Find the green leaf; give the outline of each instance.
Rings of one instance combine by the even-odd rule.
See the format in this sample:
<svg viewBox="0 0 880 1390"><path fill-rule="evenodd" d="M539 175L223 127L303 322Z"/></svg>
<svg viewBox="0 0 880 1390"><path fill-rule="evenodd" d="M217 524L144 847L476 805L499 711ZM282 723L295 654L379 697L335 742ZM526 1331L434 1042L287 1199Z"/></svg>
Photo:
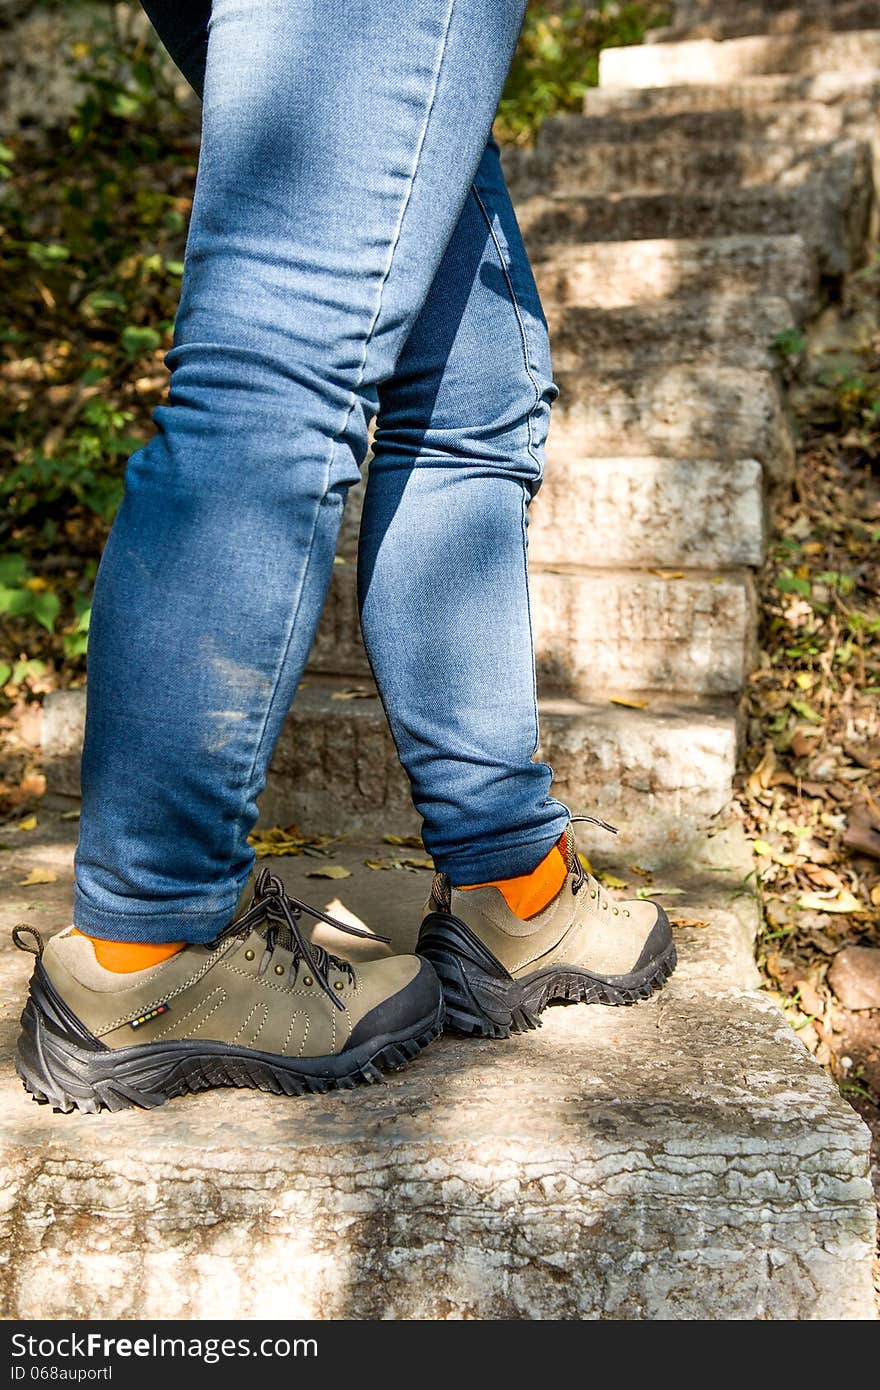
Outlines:
<svg viewBox="0 0 880 1390"><path fill-rule="evenodd" d="M795 711L800 717L812 723L819 724L823 723L823 717L810 705L806 702L798 699L791 699L789 702L791 709Z"/></svg>
<svg viewBox="0 0 880 1390"><path fill-rule="evenodd" d="M16 553L0 554L0 585L10 587L21 583L27 576L27 568L24 556Z"/></svg>
<svg viewBox="0 0 880 1390"><path fill-rule="evenodd" d="M129 357L133 359L157 348L161 345L161 338L159 333L151 327L138 327L130 324L122 331L121 342L124 350Z"/></svg>
<svg viewBox="0 0 880 1390"><path fill-rule="evenodd" d="M50 633L54 630L54 626L61 606L58 596L50 591L31 594L32 601L31 612L36 621Z"/></svg>
<svg viewBox="0 0 880 1390"><path fill-rule="evenodd" d="M810 581L791 574L784 573L776 577L775 584L782 593L794 592L806 597L810 596L811 590Z"/></svg>
<svg viewBox="0 0 880 1390"><path fill-rule="evenodd" d="M12 667L6 663L0 663L0 687L5 686L10 680L12 673Z"/></svg>
<svg viewBox="0 0 880 1390"><path fill-rule="evenodd" d="M111 311L124 311L127 307L127 300L120 293L107 289L97 289L85 296L80 305L80 312L88 320L100 317Z"/></svg>
<svg viewBox="0 0 880 1390"><path fill-rule="evenodd" d="M60 263L67 261L70 257L70 252L68 248L56 243L50 243L44 244L30 241L27 246L28 257L42 269L49 269Z"/></svg>

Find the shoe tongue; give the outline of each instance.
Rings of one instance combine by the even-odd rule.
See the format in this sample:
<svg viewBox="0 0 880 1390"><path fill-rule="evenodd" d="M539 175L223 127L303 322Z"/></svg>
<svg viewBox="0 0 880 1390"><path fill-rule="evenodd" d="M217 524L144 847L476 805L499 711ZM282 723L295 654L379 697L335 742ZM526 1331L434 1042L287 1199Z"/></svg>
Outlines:
<svg viewBox="0 0 880 1390"><path fill-rule="evenodd" d="M573 827L570 821L557 843L569 873L577 872L579 864Z"/></svg>

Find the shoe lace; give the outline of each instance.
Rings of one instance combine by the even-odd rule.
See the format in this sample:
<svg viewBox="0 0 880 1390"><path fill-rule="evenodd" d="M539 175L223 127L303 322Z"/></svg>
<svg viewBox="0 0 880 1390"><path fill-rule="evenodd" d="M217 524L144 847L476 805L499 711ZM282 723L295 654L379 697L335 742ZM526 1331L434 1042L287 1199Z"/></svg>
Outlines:
<svg viewBox="0 0 880 1390"><path fill-rule="evenodd" d="M257 877L251 905L217 936L217 945L233 937L245 937L256 930L265 937L266 947L259 969L259 974L264 974L276 947L290 951L298 973L300 965L305 964L335 1007L344 1010L343 1002L330 985L328 976L331 966L342 972L354 983L356 974L351 963L332 954L324 948L308 941L300 925L304 913L351 936L389 943L389 938L347 924L288 894L281 880L264 868Z"/></svg>
<svg viewBox="0 0 880 1390"><path fill-rule="evenodd" d="M576 815L571 817L565 831L566 841L566 856L569 872L574 873L576 877L572 887L572 892L577 895L586 885L591 897L595 897L599 906L605 910L611 910L615 916L622 911L624 916L630 916L629 910L611 904L598 879L584 868L578 855L574 836L573 824L578 822L594 824L614 834L620 833L617 828L601 819L588 815Z"/></svg>

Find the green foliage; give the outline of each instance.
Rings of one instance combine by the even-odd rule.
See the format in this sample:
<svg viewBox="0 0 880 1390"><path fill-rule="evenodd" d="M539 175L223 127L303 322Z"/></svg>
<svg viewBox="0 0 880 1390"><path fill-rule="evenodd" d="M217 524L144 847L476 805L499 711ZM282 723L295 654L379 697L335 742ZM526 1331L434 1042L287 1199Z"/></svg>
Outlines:
<svg viewBox="0 0 880 1390"><path fill-rule="evenodd" d="M4 319L0 337L0 686L27 684L55 665L67 680L81 670L88 638L90 592L99 554L122 495L124 462L149 432L149 412L162 398L166 380L161 358L170 345L198 147L197 119L176 100L155 43L112 43L96 47L75 43L69 60L82 85L82 99L64 139L25 132L0 145L0 279L3 285Z"/></svg>
<svg viewBox="0 0 880 1390"><path fill-rule="evenodd" d="M563 111L579 110L587 89L597 84L599 51L605 47L640 43L647 29L669 21L672 6L651 0L630 3L615 3L605 0L587 7L582 3L548 3L544 0L531 0L522 33L498 112L495 132L504 142L530 143L545 118Z"/></svg>

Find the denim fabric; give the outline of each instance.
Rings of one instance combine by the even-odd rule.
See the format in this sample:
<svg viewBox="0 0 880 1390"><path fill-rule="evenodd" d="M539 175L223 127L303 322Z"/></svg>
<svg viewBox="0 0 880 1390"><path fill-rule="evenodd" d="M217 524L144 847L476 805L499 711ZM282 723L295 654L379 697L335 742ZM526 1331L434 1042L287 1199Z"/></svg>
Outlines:
<svg viewBox="0 0 880 1390"><path fill-rule="evenodd" d="M80 928L111 939L209 941L233 911L254 858L247 842L270 757L302 674L327 590L347 490L360 476L371 418L379 412L364 507L358 575L364 637L387 714L435 862L459 883L526 873L548 852L568 821L567 809L549 795L551 769L533 761L537 723L526 565L527 505L539 482L553 387L544 319L489 130L522 19L524 0L213 0L205 36L177 0L148 0L150 16L203 99L203 139L173 348L169 402L155 412L156 434L128 463L124 500L101 562L93 609L74 919Z"/></svg>

